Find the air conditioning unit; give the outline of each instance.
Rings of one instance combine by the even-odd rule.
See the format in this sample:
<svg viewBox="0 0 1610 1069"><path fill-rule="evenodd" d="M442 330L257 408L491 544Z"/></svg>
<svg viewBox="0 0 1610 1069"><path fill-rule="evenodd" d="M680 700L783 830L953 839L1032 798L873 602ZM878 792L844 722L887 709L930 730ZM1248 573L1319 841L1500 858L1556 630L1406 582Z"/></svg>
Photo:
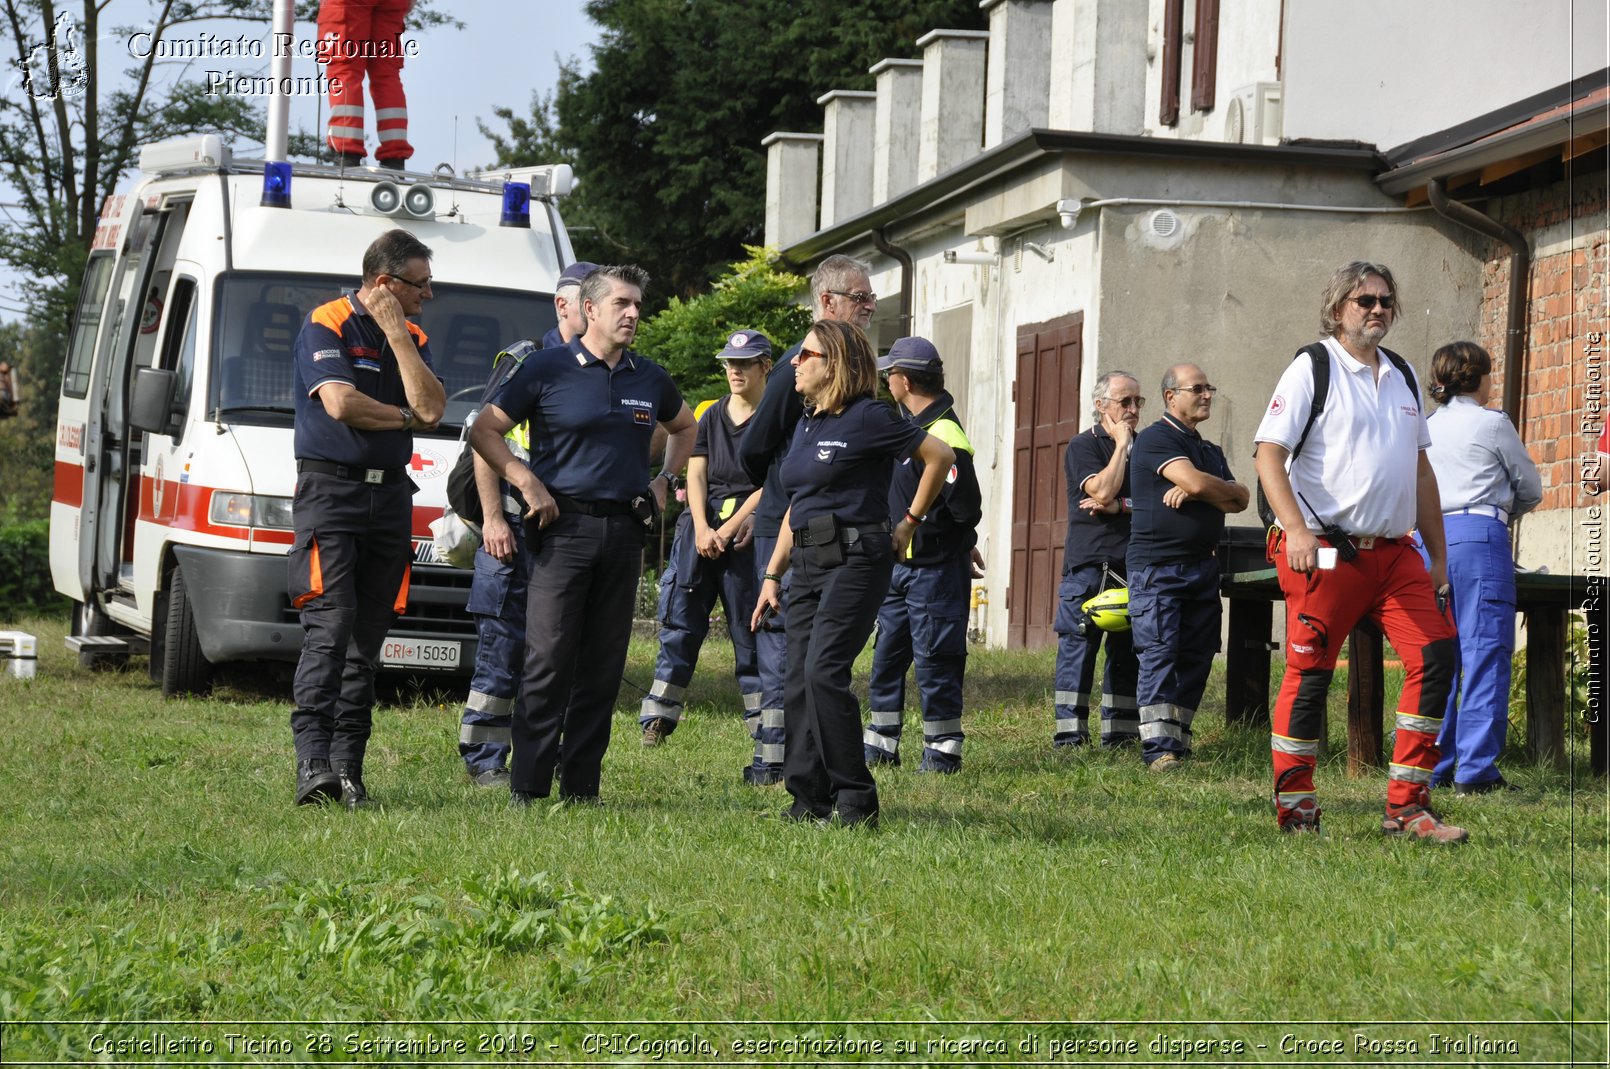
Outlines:
<svg viewBox="0 0 1610 1069"><path fill-rule="evenodd" d="M1236 89L1225 109L1224 141L1236 143L1274 145L1280 143L1282 133L1281 82L1259 82Z"/></svg>

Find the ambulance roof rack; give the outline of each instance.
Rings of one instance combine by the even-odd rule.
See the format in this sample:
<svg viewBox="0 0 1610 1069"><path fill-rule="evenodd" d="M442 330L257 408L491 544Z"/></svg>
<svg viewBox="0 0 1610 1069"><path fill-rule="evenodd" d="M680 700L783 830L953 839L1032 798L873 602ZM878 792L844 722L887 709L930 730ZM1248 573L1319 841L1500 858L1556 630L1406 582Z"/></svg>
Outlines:
<svg viewBox="0 0 1610 1069"><path fill-rule="evenodd" d="M237 158L218 134L208 134L148 144L140 148L139 170L147 174L216 173L262 176L265 160ZM505 177L504 170L486 170L460 178L444 166L433 172L394 171L373 166L342 167L332 164L292 161L292 174L298 177L328 178L337 177L360 182L390 181L405 185L426 184L435 188L502 194ZM530 180L532 196L539 199L553 199L568 194L573 186L573 172L567 164L518 169L521 180Z"/></svg>

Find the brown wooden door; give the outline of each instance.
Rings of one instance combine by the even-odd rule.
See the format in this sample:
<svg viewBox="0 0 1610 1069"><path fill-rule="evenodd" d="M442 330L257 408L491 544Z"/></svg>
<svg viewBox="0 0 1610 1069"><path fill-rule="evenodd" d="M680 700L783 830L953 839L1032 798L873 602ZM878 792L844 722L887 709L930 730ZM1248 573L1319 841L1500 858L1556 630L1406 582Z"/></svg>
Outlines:
<svg viewBox="0 0 1610 1069"><path fill-rule="evenodd" d="M1016 358L1011 574L1008 595L1008 646L1015 648L1041 648L1057 641L1052 628L1062 567L1067 518L1066 490L1063 457L1066 445L1079 428L1083 315L1079 313L1043 323L1018 328Z"/></svg>

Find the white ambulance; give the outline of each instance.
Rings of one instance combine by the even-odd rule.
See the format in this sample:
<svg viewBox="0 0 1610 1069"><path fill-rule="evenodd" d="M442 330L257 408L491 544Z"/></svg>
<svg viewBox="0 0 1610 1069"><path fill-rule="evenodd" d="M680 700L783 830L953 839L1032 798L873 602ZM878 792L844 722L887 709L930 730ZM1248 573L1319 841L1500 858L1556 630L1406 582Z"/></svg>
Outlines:
<svg viewBox="0 0 1610 1069"><path fill-rule="evenodd" d="M122 663L132 653L149 652L151 677L170 695L203 691L216 664L298 658L303 633L287 595L286 554L293 538L293 343L309 310L358 286L363 251L381 233L400 225L432 248L433 298L418 317L449 395L446 415L437 430L416 435L413 455L415 560L407 609L383 646L383 668L468 674L476 655L473 621L464 610L472 573L436 563L428 524L443 512L447 474L459 454L461 422L477 403L495 354L514 339L540 339L554 324L552 288L573 253L554 201L571 187L568 167L537 169L528 183L497 184L434 174L234 160L217 136L146 146L135 192L108 200L97 228L69 343L59 400L49 559L55 587L76 603L69 645L90 666Z"/></svg>

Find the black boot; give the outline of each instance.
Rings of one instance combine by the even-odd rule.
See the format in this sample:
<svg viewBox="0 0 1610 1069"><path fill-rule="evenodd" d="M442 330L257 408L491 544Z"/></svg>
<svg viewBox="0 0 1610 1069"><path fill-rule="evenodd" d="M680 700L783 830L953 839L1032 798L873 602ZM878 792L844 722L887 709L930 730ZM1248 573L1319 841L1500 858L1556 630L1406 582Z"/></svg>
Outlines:
<svg viewBox="0 0 1610 1069"><path fill-rule="evenodd" d="M316 758L298 762L295 801L298 806L323 803L339 796L342 792L342 781L332 770L328 759Z"/></svg>
<svg viewBox="0 0 1610 1069"><path fill-rule="evenodd" d="M335 773L338 778L341 802L350 810L369 806L370 800L362 780L362 763L353 761L343 761L336 764Z"/></svg>

